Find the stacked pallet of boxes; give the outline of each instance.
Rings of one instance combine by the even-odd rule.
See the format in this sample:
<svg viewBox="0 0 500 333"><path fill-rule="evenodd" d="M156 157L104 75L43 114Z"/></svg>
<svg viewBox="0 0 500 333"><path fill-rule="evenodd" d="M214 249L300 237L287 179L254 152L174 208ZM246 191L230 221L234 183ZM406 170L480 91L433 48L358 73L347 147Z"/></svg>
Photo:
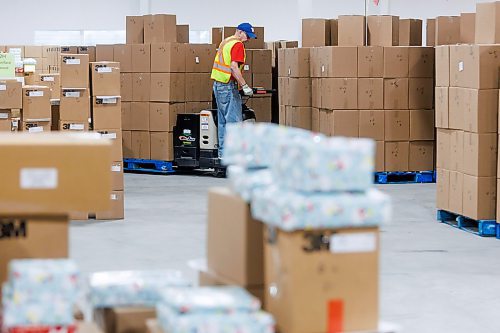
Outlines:
<svg viewBox="0 0 500 333"><path fill-rule="evenodd" d="M500 64L497 54L500 50L500 37L494 28L499 24L495 17L488 14L499 10L500 3L477 4L475 44L463 45L440 46L436 48L436 106L438 191L437 198L437 208L476 220L496 220L496 215L498 118L498 98L499 78L498 71Z"/></svg>
<svg viewBox="0 0 500 333"><path fill-rule="evenodd" d="M321 43L338 40L338 46L329 46L281 50L279 60L286 69L280 71L280 81L283 86L288 85L288 89L281 88L281 124L309 128L302 125L304 121L310 121L310 129L327 135L371 138L377 141L377 171L428 171L434 169L434 121L433 98L434 48L415 46L398 46L400 39L399 18L390 16L368 16L368 46L365 46L365 18L357 16L340 16L338 20L310 19L305 21L303 35L315 39L322 35ZM410 20L410 28L404 28L401 37L402 43L414 45L422 41L417 38L420 24L411 25L416 20ZM319 45L320 41L305 41L305 45ZM310 99L310 108L305 104ZM303 106L299 113L297 106ZM317 29L314 34L310 29ZM337 40L331 36L338 35Z"/></svg>

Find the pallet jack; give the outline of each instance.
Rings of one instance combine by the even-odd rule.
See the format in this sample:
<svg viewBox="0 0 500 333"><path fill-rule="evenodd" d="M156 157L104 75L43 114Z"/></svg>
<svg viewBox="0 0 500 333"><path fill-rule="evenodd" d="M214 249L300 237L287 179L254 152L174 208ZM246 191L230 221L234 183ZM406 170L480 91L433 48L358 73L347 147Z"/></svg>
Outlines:
<svg viewBox="0 0 500 333"><path fill-rule="evenodd" d="M182 114L177 115L176 124L174 128L174 165L180 170L199 170L204 172L208 172L217 177L225 177L225 166L222 165L218 155L218 132L217 109L202 110L200 113ZM240 91L242 98L242 102L243 122L256 122L255 112L246 105L250 97L246 96ZM272 94L275 90L268 90L260 88L253 88L255 95Z"/></svg>

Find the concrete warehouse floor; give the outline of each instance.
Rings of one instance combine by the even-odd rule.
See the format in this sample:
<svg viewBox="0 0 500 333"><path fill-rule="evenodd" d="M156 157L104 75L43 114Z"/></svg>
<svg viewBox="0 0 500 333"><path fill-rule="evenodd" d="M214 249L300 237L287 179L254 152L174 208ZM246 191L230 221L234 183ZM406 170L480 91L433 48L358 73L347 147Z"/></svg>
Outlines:
<svg viewBox="0 0 500 333"><path fill-rule="evenodd" d="M483 333L499 331L497 317L500 306L500 240L481 238L436 222L435 217L435 184L421 185L410 184L406 185L387 185L379 187L392 196L394 208L393 223L382 228L381 277L381 316L382 320L402 325L404 332L422 333L426 332ZM104 270L143 269L180 269L196 283L196 274L187 267L186 261L205 257L206 232L207 190L213 186L225 186L228 180L191 176L160 176L127 174L125 178L126 192L126 220L116 222L73 222L71 229L71 255L85 272Z"/></svg>

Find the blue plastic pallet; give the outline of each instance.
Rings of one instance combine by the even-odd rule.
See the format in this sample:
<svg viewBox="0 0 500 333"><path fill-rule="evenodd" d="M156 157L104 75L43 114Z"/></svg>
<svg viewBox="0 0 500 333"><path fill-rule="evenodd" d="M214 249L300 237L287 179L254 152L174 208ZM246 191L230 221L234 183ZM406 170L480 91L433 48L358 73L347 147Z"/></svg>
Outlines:
<svg viewBox="0 0 500 333"><path fill-rule="evenodd" d="M500 239L500 224L497 223L497 227L496 234L497 239Z"/></svg>
<svg viewBox="0 0 500 333"><path fill-rule="evenodd" d="M484 237L493 237L498 236L498 226L495 220L476 220L457 214L452 213L444 210L437 210L437 220L441 222L449 225L458 229L471 233Z"/></svg>
<svg viewBox="0 0 500 333"><path fill-rule="evenodd" d="M421 171L419 172L375 172L375 184L398 184L421 183L436 183L436 171Z"/></svg>
<svg viewBox="0 0 500 333"><path fill-rule="evenodd" d="M124 171L145 173L164 174L170 174L175 172L172 162L162 161L156 160L134 159L124 159Z"/></svg>

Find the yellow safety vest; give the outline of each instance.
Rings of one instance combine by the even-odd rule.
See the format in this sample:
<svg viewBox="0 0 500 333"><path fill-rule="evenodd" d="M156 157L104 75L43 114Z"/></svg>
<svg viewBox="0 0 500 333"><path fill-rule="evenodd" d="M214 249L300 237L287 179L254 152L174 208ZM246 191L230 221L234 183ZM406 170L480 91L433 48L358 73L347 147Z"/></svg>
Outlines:
<svg viewBox="0 0 500 333"><path fill-rule="evenodd" d="M225 39L220 45L215 58L211 76L213 80L224 83L228 83L230 80L232 75L231 68L231 51L233 46L237 43L241 43L241 41L235 37L232 36ZM243 63L240 67L240 70L243 71L244 65ZM244 62L246 59L246 51L244 51Z"/></svg>

